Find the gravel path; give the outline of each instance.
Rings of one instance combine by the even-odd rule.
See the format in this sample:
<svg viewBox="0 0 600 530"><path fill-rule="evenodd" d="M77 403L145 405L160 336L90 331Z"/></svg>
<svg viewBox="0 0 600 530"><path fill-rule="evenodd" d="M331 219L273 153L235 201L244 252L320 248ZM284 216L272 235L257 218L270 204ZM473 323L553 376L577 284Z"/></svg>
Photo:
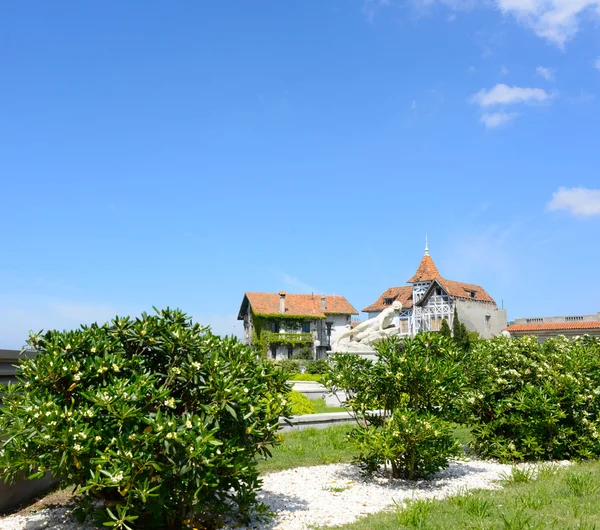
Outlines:
<svg viewBox="0 0 600 530"><path fill-rule="evenodd" d="M263 477L263 487L258 497L277 514L273 520L253 525L245 528L268 530L304 530L311 526L328 526L349 523L365 515L383 510L393 505L394 501L401 503L409 499L424 498L442 498L463 489L491 489L498 487L495 483L503 473L510 473L511 466L486 461L471 460L452 463L449 468L439 473L429 480L410 482L401 480L393 481L383 477L363 478L356 467L348 464L340 464L299 468L268 474ZM39 529L74 530L81 528L65 507L44 510L27 516L18 515L0 518L0 529L5 530L35 530ZM231 529L243 530L239 526L231 525Z"/></svg>

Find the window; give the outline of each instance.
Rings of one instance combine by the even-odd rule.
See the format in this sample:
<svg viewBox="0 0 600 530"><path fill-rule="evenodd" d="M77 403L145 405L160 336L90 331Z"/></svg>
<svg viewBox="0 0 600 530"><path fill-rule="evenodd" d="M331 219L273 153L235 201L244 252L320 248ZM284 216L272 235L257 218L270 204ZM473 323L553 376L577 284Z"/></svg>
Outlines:
<svg viewBox="0 0 600 530"><path fill-rule="evenodd" d="M384 305L392 305L393 301L393 298L384 298Z"/></svg>
<svg viewBox="0 0 600 530"><path fill-rule="evenodd" d="M271 351L271 357L274 359L276 359L277 350L277 346L274 344L273 343L270 347Z"/></svg>
<svg viewBox="0 0 600 530"><path fill-rule="evenodd" d="M302 332L305 333L310 333L311 329L310 322L308 321L306 322L302 322Z"/></svg>
<svg viewBox="0 0 600 530"><path fill-rule="evenodd" d="M327 343L328 347L330 344L331 335L332 329L332 322L326 322Z"/></svg>
<svg viewBox="0 0 600 530"><path fill-rule="evenodd" d="M485 315L485 326L488 330L490 328L491 316L492 315Z"/></svg>
<svg viewBox="0 0 600 530"><path fill-rule="evenodd" d="M441 296L442 294L442 289L438 287L437 287L434 292L435 295L437 296Z"/></svg>
<svg viewBox="0 0 600 530"><path fill-rule="evenodd" d="M288 346L287 351L288 359L291 359L293 356L293 348L292 346Z"/></svg>
<svg viewBox="0 0 600 530"><path fill-rule="evenodd" d="M280 329L280 325L279 322L272 322L271 325L271 331L274 333L279 333Z"/></svg>
<svg viewBox="0 0 600 530"><path fill-rule="evenodd" d="M470 297L474 299L475 297L476 299L476 291L470 291Z"/></svg>

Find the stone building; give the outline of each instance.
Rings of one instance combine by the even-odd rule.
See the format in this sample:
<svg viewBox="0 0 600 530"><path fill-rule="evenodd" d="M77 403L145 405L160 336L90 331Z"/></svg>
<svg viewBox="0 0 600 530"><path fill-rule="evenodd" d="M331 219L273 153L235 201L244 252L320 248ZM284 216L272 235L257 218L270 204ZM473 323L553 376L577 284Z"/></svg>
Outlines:
<svg viewBox="0 0 600 530"><path fill-rule="evenodd" d="M512 337L520 337L526 335L532 335L537 337L540 342L544 342L547 338L562 335L569 337L585 335L600 337L600 313L587 315L577 315L553 317L533 317L516 319L513 323L504 330L504 333Z"/></svg>
<svg viewBox="0 0 600 530"><path fill-rule="evenodd" d="M314 358L325 358L330 348L331 337L337 328L351 324L351 316L359 313L342 295L289 294L283 292L275 293L245 292L238 316L244 323L244 341L272 359L284 359L291 358L302 350L310 349Z"/></svg>
<svg viewBox="0 0 600 530"><path fill-rule="evenodd" d="M476 331L483 338L489 338L501 333L507 324L506 311L498 308L494 300L481 286L447 279L442 277L431 257L426 242L425 253L414 275L406 282L410 285L389 288L373 303L361 311L368 313L369 318L373 318L396 301L402 302L402 309L396 317L396 326L400 328L402 335L414 335L420 331L439 331L444 318L452 328L455 306L460 321L471 331Z"/></svg>

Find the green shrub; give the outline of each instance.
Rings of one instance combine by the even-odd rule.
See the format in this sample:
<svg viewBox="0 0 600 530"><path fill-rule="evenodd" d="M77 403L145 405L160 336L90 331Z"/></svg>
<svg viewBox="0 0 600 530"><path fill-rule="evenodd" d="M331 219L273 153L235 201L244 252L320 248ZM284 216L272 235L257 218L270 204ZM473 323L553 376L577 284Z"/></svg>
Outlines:
<svg viewBox="0 0 600 530"><path fill-rule="evenodd" d="M455 414L454 404L458 399L465 382L462 372L463 352L456 349L452 341L435 333L424 333L412 338L391 337L375 345L379 360L375 363L353 355L337 355L333 357L330 369L323 377L323 383L330 392L345 391L348 397L346 404L363 419L350 435L358 447L357 459L368 473L380 466L390 464L393 478L405 477L411 479L427 476L448 465L449 459L460 454L461 446L452 436L453 424L449 421ZM387 410L387 416L367 412L374 410Z"/></svg>
<svg viewBox="0 0 600 530"><path fill-rule="evenodd" d="M315 414L316 410L314 404L305 395L300 392L292 390L290 393L291 413L293 415L298 415Z"/></svg>
<svg viewBox="0 0 600 530"><path fill-rule="evenodd" d="M465 405L472 415L473 429L473 447L481 456L498 458L504 461L519 460L594 458L600 455L600 341L584 337L570 341L564 337L551 338L541 345L533 336L515 339L497 337L490 341L482 341L475 346L473 366L480 367L472 372L472 389L465 397Z"/></svg>
<svg viewBox="0 0 600 530"><path fill-rule="evenodd" d="M306 369L309 374L324 374L328 369L328 362L324 359L320 359L311 361L307 364Z"/></svg>
<svg viewBox="0 0 600 530"><path fill-rule="evenodd" d="M270 455L268 447L277 442L278 417L290 413L285 398L289 390L283 373L232 337L220 338L189 319L182 311L166 309L153 316L117 318L109 324L91 326L68 332L51 331L31 338L29 344L39 352L36 358L22 360L19 369L21 383L0 389L4 407L0 409L0 430L6 437L0 449L0 468L7 479L14 481L21 469L37 477L49 471L66 485L80 487L79 513L83 516L92 513L97 522L120 528L181 528L185 520L199 518L206 522L223 514L237 514L247 521L252 511L261 507L255 496L260 484L255 462L257 455ZM94 509L93 499L104 500L104 507Z"/></svg>
<svg viewBox="0 0 600 530"><path fill-rule="evenodd" d="M294 374L300 373L300 367L304 365L302 361L290 359L285 359L283 360L271 361L274 365L284 372L286 372L288 377Z"/></svg>
<svg viewBox="0 0 600 530"><path fill-rule="evenodd" d="M298 360L310 360L314 359L314 355L313 348L309 346L303 346L294 354L293 359Z"/></svg>

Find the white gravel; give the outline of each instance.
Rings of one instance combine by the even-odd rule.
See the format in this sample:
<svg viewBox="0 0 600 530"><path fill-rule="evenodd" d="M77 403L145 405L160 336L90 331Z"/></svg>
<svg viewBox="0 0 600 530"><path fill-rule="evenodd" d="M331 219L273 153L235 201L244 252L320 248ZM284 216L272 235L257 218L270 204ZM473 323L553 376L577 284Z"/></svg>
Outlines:
<svg viewBox="0 0 600 530"><path fill-rule="evenodd" d="M469 460L454 462L446 469L430 479L414 482L390 479L380 476L369 478L362 477L357 467L349 464L340 464L299 468L268 474L263 477L263 487L258 497L277 514L271 521L252 524L244 529L281 530L303 530L311 527L341 525L351 522L365 515L384 510L396 503L400 504L410 499L427 498L442 498L465 489L493 489L498 487L497 482L503 473L510 474L511 466L487 461ZM91 526L80 527L65 508L43 510L27 516L10 516L0 519L0 529L5 530L34 530L41 529L74 530ZM228 528L243 530L235 524Z"/></svg>

